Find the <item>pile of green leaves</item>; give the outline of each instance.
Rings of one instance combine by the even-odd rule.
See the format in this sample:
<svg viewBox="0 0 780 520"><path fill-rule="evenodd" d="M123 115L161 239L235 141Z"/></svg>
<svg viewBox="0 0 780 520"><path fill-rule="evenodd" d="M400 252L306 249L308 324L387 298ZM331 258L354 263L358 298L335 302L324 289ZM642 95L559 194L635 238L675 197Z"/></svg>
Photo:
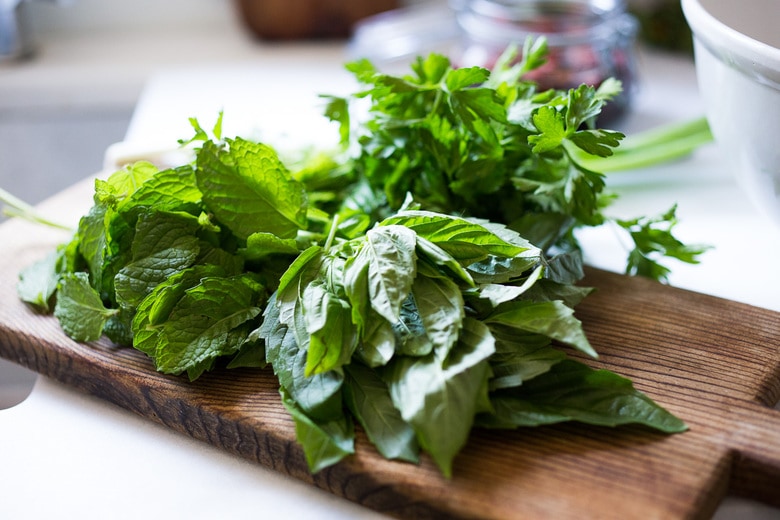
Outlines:
<svg viewBox="0 0 780 520"><path fill-rule="evenodd" d="M58 318L66 334L79 341L93 341L105 335L117 344L135 347L149 356L157 370L196 379L209 370L239 368L273 369L312 472L333 464L354 452L354 427L359 424L380 453L389 458L416 461L426 452L446 476L452 475L453 462L473 427L512 428L575 421L607 426L637 423L668 433L684 431L687 426L615 373L590 368L578 358L596 355L572 309L591 291L576 284L582 276L581 256L572 231L578 226L603 223L603 177L575 164L570 147L607 156L621 135L590 127L608 93L585 86L567 93L540 92L520 78L541 57L539 49L528 47L525 60L510 66L508 61L494 71L452 68L444 57L433 55L414 64L415 77L397 78L381 74L364 61L350 66L371 88L355 96L372 98L371 118L357 125L346 98L330 98L327 115L341 123L344 151L299 163L283 161L270 145L221 137L221 116L210 137L195 121L195 161L162 172L146 161L130 165L95 183L94 206L81 220L73 239L20 275L20 298ZM648 253L657 251L647 238L653 220L626 221ZM672 250L672 241L654 240Z"/></svg>
<svg viewBox="0 0 780 520"><path fill-rule="evenodd" d="M519 55L516 47L509 47L491 71L477 67L455 69L446 57L435 55L414 62L412 75L400 77L382 73L366 60L348 65L362 88L350 97L331 97L326 114L339 125L350 169L355 172L363 186L357 205L379 218L399 208L408 192L427 208L446 213L463 214L504 223L544 250L581 255L573 231L583 226L617 225L635 245L627 254L627 272L665 281L670 271L661 261L665 258L695 263L706 247L681 243L672 233L676 220L674 205L658 217L621 220L609 218L605 211L616 196L606 190L605 176L591 164L608 170L612 163L625 166L651 164L679 156L711 138L704 120L672 129L661 129L631 146L628 153L614 152L624 137L622 133L597 127L598 117L606 103L622 90L619 82L610 78L597 87L585 85L566 91L538 90L536 83L522 80L526 73L543 64L548 50L544 39L528 40Z"/></svg>

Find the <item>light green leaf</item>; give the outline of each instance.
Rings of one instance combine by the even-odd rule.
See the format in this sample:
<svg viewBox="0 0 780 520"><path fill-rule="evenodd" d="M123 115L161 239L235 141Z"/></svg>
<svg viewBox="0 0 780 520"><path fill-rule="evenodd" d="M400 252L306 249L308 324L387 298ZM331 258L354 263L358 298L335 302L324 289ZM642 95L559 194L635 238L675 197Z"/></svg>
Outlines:
<svg viewBox="0 0 780 520"><path fill-rule="evenodd" d="M250 235L247 239L246 248L239 249L239 253L245 258L251 260L257 260L273 254L297 255L299 253L295 239L282 239L273 234L264 232L258 232Z"/></svg>
<svg viewBox="0 0 780 520"><path fill-rule="evenodd" d="M417 276L412 287L412 292L426 335L439 357L446 357L458 338L465 314L464 301L458 286L448 278L432 278L425 276Z"/></svg>
<svg viewBox="0 0 780 520"><path fill-rule="evenodd" d="M171 311L159 337L155 359L158 370L167 373L178 374L221 356L235 353L248 335L249 330L239 329L240 325L252 320L260 314L264 289L249 275L240 275L229 278L203 278L199 284L189 288Z"/></svg>
<svg viewBox="0 0 780 520"><path fill-rule="evenodd" d="M402 303L407 298L416 274L416 236L412 231L402 226L383 226L367 231L365 243L358 254L358 261L368 262L368 295L373 309L392 324L398 321Z"/></svg>
<svg viewBox="0 0 780 520"><path fill-rule="evenodd" d="M565 128L564 120L564 116L551 106L544 105L540 107L532 117L533 122L540 134L528 136L528 142L532 147L534 153L540 154L554 150L561 146L568 134Z"/></svg>
<svg viewBox="0 0 780 520"><path fill-rule="evenodd" d="M337 369L349 362L357 344L357 332L351 320L351 309L348 302L329 292L321 284L314 282L307 285L303 290L302 303L303 314L306 319L306 329L309 334L309 341L305 373L307 377Z"/></svg>
<svg viewBox="0 0 780 520"><path fill-rule="evenodd" d="M194 264L200 252L199 241L196 235L199 225L197 218L187 214L147 211L139 216L131 248L132 261L120 269L114 280L117 303L122 306L135 307L158 284L166 280L173 274Z"/></svg>
<svg viewBox="0 0 780 520"><path fill-rule="evenodd" d="M158 172L158 168L148 161L141 161L128 165L112 174L104 181L97 178L95 182L95 202L114 207L113 206L122 200L130 196Z"/></svg>
<svg viewBox="0 0 780 520"><path fill-rule="evenodd" d="M106 309L99 295L91 286L86 273L68 273L61 276L54 313L63 330L68 336L76 341L85 342L98 340L101 336L105 325L109 318L117 313L117 310Z"/></svg>
<svg viewBox="0 0 780 520"><path fill-rule="evenodd" d="M42 259L28 266L20 271L16 289L20 299L44 312L50 312L52 298L57 289L59 278L57 266L62 254L59 250L52 252Z"/></svg>
<svg viewBox="0 0 780 520"><path fill-rule="evenodd" d="M289 395L308 416L325 421L341 416L341 392L344 376L342 370L333 370L308 376L306 375L307 353L296 341L294 332L279 319L279 308L276 302L276 292L269 300L264 313L264 320L259 332L260 337L265 341L266 359L271 365L283 388L285 388Z"/></svg>
<svg viewBox="0 0 780 520"><path fill-rule="evenodd" d="M495 307L499 305L516 299L531 289L541 277L544 271L544 266L540 265L519 285L505 285L492 283L484 284L479 287L479 297L490 301L491 305Z"/></svg>
<svg viewBox="0 0 780 520"><path fill-rule="evenodd" d="M525 252L528 248L508 242L484 226L456 216L418 210L401 212L382 221L381 226L398 225L404 226L412 230L420 236L434 243L463 263L457 254L459 245L468 246L477 246L483 249L485 253L499 256L512 257ZM471 248L464 259L468 263L474 261Z"/></svg>
<svg viewBox="0 0 780 520"><path fill-rule="evenodd" d="M196 175L198 186L203 193L203 199L208 209L238 237L244 239L257 232L269 232L281 238L294 238L298 230L306 227L306 194L303 185L295 181L270 147L238 138L230 142L230 151L223 151L210 141L206 142L198 155Z"/></svg>

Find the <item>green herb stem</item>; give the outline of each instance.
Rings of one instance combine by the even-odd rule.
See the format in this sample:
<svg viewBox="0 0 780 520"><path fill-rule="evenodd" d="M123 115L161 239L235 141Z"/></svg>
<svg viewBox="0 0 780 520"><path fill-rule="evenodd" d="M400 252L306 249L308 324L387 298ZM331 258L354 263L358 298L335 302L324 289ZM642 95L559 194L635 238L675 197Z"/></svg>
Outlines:
<svg viewBox="0 0 780 520"><path fill-rule="evenodd" d="M21 200L4 189L0 188L0 202L4 203L7 207L3 211L7 216L23 218L28 221L52 227L72 231L71 227L55 222L44 217L37 212L34 207Z"/></svg>
<svg viewBox="0 0 780 520"><path fill-rule="evenodd" d="M596 157L578 149L574 153L576 162L586 168L604 173L610 173L633 170L652 166L677 159L688 155L699 147L714 140L706 119L702 117L696 119L664 126L641 132L626 138L610 157Z"/></svg>
<svg viewBox="0 0 780 520"><path fill-rule="evenodd" d="M324 246L324 251L328 251L333 242L338 227L339 219L339 214L334 215L326 242Z"/></svg>

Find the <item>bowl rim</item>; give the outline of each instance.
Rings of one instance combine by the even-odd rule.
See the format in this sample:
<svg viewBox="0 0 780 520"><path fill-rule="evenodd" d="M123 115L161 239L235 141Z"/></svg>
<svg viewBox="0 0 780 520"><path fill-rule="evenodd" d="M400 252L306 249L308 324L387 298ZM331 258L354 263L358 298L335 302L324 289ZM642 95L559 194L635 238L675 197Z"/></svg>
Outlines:
<svg viewBox="0 0 780 520"><path fill-rule="evenodd" d="M684 15L692 31L695 40L703 45L714 55L723 62L765 85L780 90L780 49L746 35L730 27L715 17L706 10L699 0L681 0Z"/></svg>

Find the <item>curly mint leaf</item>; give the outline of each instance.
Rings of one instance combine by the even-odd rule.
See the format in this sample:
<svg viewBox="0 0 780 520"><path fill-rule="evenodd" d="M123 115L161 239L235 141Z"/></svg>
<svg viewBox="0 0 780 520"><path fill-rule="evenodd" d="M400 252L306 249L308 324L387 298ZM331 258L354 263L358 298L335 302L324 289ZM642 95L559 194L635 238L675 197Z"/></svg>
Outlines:
<svg viewBox="0 0 780 520"><path fill-rule="evenodd" d="M189 211L194 214L199 213L202 194L196 184L194 169L187 165L157 172L147 179L131 194L120 202L116 207L116 211L130 213L135 212L142 208L152 207L158 211Z"/></svg>
<svg viewBox="0 0 780 520"><path fill-rule="evenodd" d="M95 193L94 198L96 203L114 206L131 195L158 172L158 168L154 165L146 161L141 161L128 165L113 173L105 180L96 179L95 184Z"/></svg>
<svg viewBox="0 0 780 520"><path fill-rule="evenodd" d="M158 370L165 373L178 374L198 368L220 356L235 353L248 335L249 331L239 326L254 319L261 313L264 296L263 288L249 275L241 275L229 278L204 278L196 285L185 290L183 296L172 308L157 337L154 359Z"/></svg>
<svg viewBox="0 0 780 520"><path fill-rule="evenodd" d="M166 280L173 274L194 264L200 251L199 241L195 234L199 226L198 218L183 214L149 211L140 216L131 248L132 260L119 270L114 280L117 304L134 308L158 284Z"/></svg>
<svg viewBox="0 0 780 520"><path fill-rule="evenodd" d="M52 252L42 259L28 266L20 271L17 286L17 293L21 300L44 312L51 312L52 308L53 297L58 287L60 275L58 265L61 260L62 251L61 249Z"/></svg>

